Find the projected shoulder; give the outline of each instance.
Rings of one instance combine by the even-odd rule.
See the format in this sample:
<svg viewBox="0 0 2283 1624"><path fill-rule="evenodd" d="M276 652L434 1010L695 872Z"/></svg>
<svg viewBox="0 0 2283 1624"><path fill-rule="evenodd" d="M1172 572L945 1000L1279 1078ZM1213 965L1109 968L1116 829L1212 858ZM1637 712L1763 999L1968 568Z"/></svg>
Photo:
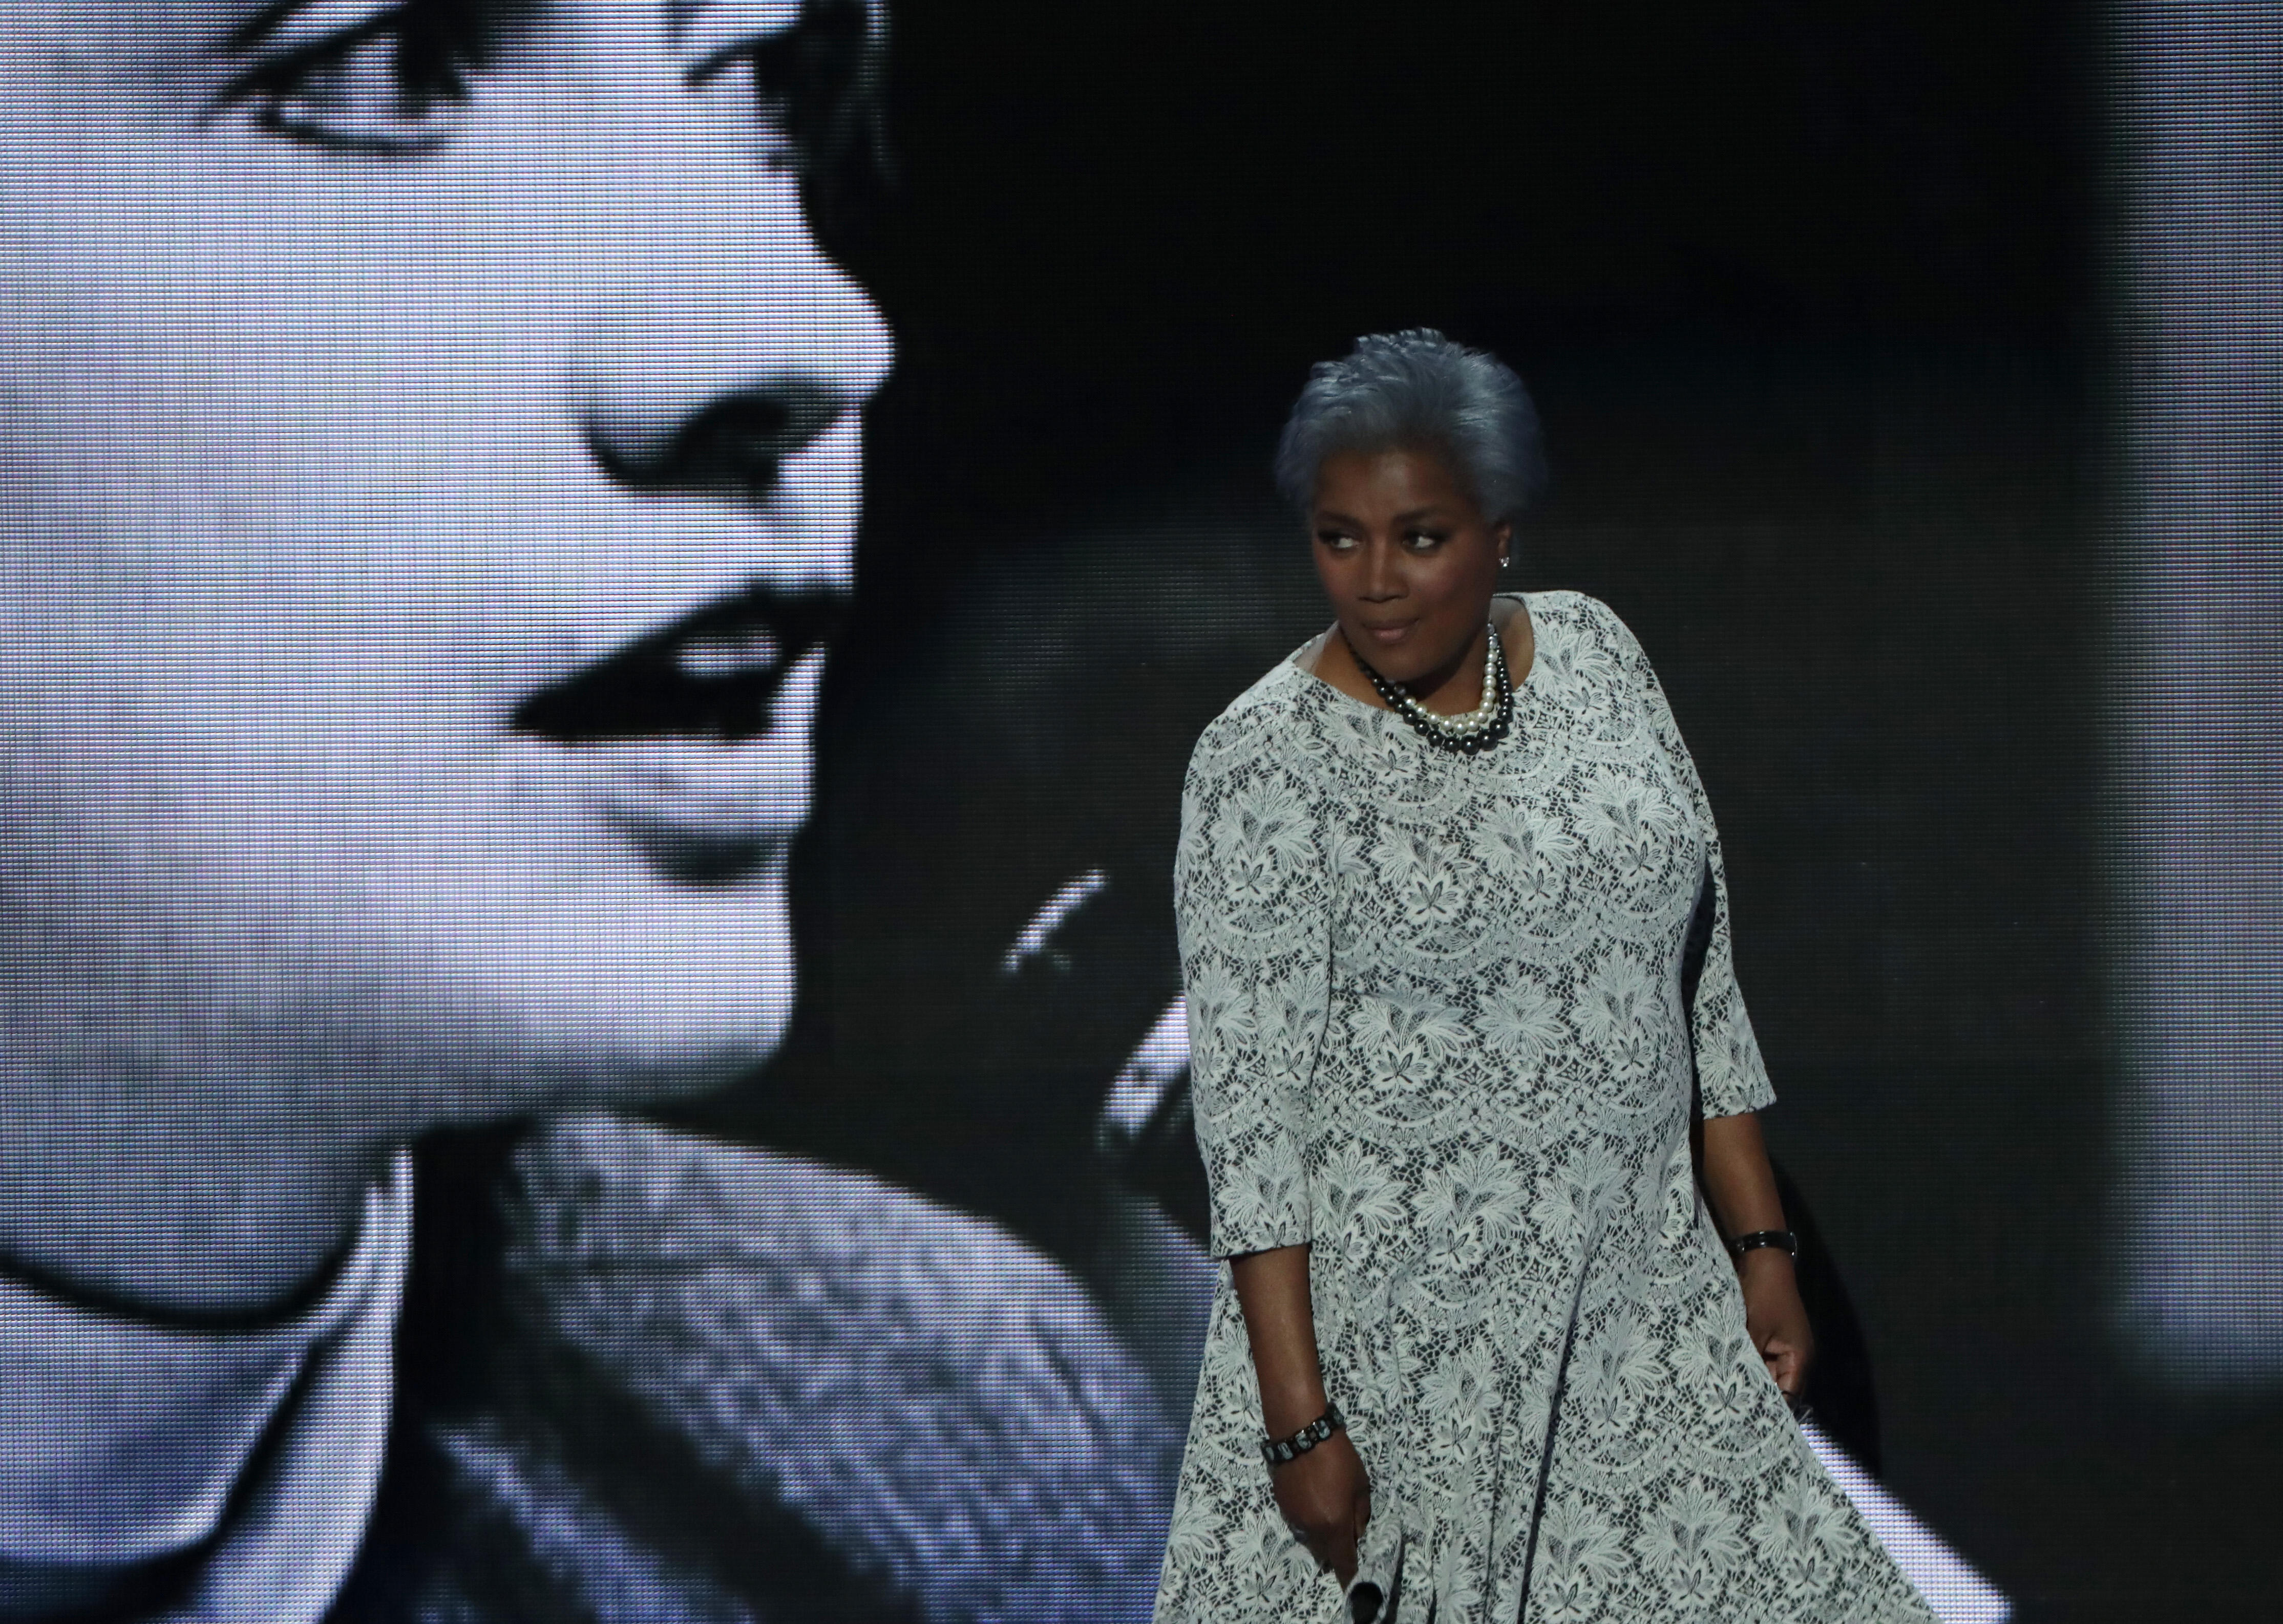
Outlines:
<svg viewBox="0 0 2283 1624"><path fill-rule="evenodd" d="M796 1513L855 1567L915 1588L972 1587L1007 1616L1030 1616L1057 1586L1095 1587L1113 1571L1154 1572L1151 1510L1177 1446L1142 1368L1081 1285L1058 1264L996 1225L861 1172L616 1119L588 1117L542 1131L516 1157L510 1270L539 1338L567 1352L719 1473L722 1493Z"/></svg>

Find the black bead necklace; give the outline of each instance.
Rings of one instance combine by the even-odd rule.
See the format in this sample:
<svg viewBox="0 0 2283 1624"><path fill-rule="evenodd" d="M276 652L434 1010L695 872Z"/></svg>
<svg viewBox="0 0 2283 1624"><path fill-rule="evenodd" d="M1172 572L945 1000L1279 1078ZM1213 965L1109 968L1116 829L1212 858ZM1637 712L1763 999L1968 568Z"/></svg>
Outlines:
<svg viewBox="0 0 2283 1624"><path fill-rule="evenodd" d="M1482 699L1474 711L1449 718L1429 710L1404 688L1383 678L1349 644L1351 653L1384 704L1432 744L1450 753L1471 756L1493 748L1509 734L1513 713L1513 693L1510 675L1494 624L1486 627L1487 644Z"/></svg>

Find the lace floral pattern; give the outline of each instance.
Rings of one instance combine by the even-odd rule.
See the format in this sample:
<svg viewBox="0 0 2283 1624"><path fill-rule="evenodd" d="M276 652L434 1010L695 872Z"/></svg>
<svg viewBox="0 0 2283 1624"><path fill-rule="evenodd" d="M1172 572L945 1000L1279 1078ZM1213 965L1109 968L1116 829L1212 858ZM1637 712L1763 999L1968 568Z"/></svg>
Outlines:
<svg viewBox="0 0 2283 1624"><path fill-rule="evenodd" d="M1690 1118L1758 1109L1773 1098L1733 974L1724 877L1710 810L1654 673L1632 635L1606 607L1578 594L1531 597L1537 648L1508 742L1477 758L1436 751L1391 716L1282 663L1206 728L1188 770L1175 883L1189 1011L1195 1112L1210 1185L1215 1256L1311 1242L1312 1289L1328 1382L1373 1476L1375 1521L1401 1533L1400 1616L1449 1623L1534 1620L1929 1620L1932 1616L1809 1452L1745 1334L1741 1294L1693 1185ZM1342 1597L1281 1522L1257 1447L1259 1399L1238 1307L1225 1274L1212 1319L1157 1608L1165 1624L1336 1619ZM1682 952L1702 894L1712 925L1692 1006L1683 1008Z"/></svg>

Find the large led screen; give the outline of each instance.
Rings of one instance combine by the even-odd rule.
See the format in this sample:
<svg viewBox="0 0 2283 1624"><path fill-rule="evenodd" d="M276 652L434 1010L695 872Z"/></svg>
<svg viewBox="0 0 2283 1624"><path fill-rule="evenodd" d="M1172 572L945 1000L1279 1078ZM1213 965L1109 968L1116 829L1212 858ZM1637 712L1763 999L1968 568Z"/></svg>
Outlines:
<svg viewBox="0 0 2283 1624"><path fill-rule="evenodd" d="M1005 0L0 0L0 1620L1138 1622L1150 1616L1212 1293L1171 891L1184 763L1221 707L1328 621L1269 458L1306 370L1366 333L1432 325L1511 362L1536 397L1552 487L1516 533L1513 587L1602 599L1652 657L1720 819L1741 982L1780 1100L1765 1117L1819 1350L1804 1426L1817 1454L1945 1620L2271 1617L2283 1404L2283 1133L2278 1123L2277 778L2277 28L2253 8L2205 4L1416 7L1186 0L1145 9ZM1531 1600L1531 1620L1597 1615L1589 1586Z"/></svg>

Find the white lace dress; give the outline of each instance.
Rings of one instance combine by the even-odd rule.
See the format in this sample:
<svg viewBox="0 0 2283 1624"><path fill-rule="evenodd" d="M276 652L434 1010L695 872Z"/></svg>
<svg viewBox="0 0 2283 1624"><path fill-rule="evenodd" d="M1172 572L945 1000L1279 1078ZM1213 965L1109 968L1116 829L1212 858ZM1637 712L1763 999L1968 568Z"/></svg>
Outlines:
<svg viewBox="0 0 2283 1624"><path fill-rule="evenodd" d="M1693 1183L1690 1120L1766 1106L1773 1093L1734 977L1720 852L1701 786L1652 670L1629 631L1598 601L1562 592L1529 597L1537 647L1507 742L1473 758L1441 752L1394 717L1283 662L1204 730L1188 773L1176 878L1199 1137L1210 1180L1215 1256L1312 1242L1313 1298L1326 1379L1373 1480L1375 1563L1400 1565L1391 1610L1403 1621L1558 1620L1913 1621L1933 1616L1812 1457L1747 1336L1739 1286ZM1280 1519L1260 1454L1257 1380L1225 1266L1204 1354L1156 1612L1165 1624L1344 1619L1344 1599ZM1712 917L1692 1006L1684 1008L1683 952L1702 887Z"/></svg>

